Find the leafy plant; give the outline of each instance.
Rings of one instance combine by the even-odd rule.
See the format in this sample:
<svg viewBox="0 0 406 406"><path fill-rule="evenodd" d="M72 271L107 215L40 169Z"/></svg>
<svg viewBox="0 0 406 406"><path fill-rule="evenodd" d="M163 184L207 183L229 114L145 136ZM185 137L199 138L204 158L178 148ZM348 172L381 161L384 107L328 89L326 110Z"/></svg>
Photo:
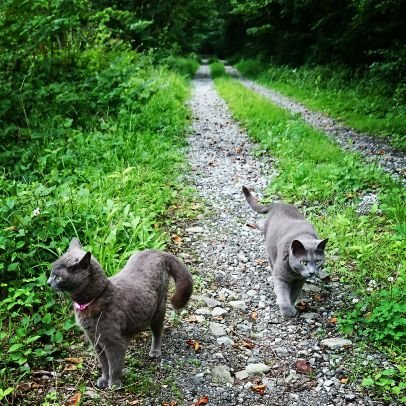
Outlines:
<svg viewBox="0 0 406 406"><path fill-rule="evenodd" d="M385 399L391 399L393 395L398 398L402 404L403 403L406 402L406 396L404 395L406 388L406 368L401 366L396 366L396 368L385 369L374 373L373 375L367 377L362 380L362 386L366 388L373 388L378 391L382 393Z"/></svg>

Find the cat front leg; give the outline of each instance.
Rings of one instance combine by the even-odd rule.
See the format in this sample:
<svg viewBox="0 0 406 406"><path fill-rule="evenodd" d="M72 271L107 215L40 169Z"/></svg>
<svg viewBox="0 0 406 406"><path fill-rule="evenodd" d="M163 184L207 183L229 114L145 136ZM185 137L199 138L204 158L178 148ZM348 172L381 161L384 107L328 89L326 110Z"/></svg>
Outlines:
<svg viewBox="0 0 406 406"><path fill-rule="evenodd" d="M302 289L305 282L304 280L297 280L293 282L290 288L290 298L292 306L295 306L296 301Z"/></svg>
<svg viewBox="0 0 406 406"><path fill-rule="evenodd" d="M122 372L126 350L128 344L123 338L119 339L117 337L117 340L106 345L105 349L109 367L109 374L108 387L110 388L114 387L118 389L122 387L121 376L122 378Z"/></svg>
<svg viewBox="0 0 406 406"><path fill-rule="evenodd" d="M276 275L274 278L274 290L277 299L276 302L278 305L282 315L285 319L289 319L296 315L297 312L294 306L292 305L290 295L290 288L287 282L283 280L278 279Z"/></svg>
<svg viewBox="0 0 406 406"><path fill-rule="evenodd" d="M104 388L108 387L109 375L109 366L107 357L104 348L100 345L96 345L94 349L100 365L102 370L102 375L97 381L96 385L100 388Z"/></svg>

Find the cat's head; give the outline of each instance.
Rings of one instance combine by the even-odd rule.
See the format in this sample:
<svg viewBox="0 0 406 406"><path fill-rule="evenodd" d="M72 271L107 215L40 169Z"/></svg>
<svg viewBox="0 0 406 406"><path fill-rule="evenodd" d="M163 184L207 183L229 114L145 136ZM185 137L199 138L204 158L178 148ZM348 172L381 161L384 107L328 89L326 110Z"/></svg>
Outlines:
<svg viewBox="0 0 406 406"><path fill-rule="evenodd" d="M323 267L325 259L325 255L324 252L328 239L316 240L305 241L293 240L290 247L289 258L289 263L292 270L296 273L300 274L303 278L307 279L313 276L316 276Z"/></svg>
<svg viewBox="0 0 406 406"><path fill-rule="evenodd" d="M74 238L70 243L68 251L52 264L51 273L47 283L56 291L64 291L70 293L78 290L86 284L91 271L91 253L84 251L78 239Z"/></svg>

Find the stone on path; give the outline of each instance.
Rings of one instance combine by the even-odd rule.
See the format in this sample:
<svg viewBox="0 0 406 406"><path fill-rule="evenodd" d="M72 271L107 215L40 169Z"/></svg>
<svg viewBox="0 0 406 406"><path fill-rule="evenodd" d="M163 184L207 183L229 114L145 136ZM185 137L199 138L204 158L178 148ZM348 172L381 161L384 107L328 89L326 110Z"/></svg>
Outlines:
<svg viewBox="0 0 406 406"><path fill-rule="evenodd" d="M242 371L238 371L235 375L236 379L241 380L242 380L246 379L249 375L247 371L245 370L240 370Z"/></svg>
<svg viewBox="0 0 406 406"><path fill-rule="evenodd" d="M220 307L215 307L212 311L211 313L213 317L218 317L223 315L227 313L227 310L224 309Z"/></svg>
<svg viewBox="0 0 406 406"><path fill-rule="evenodd" d="M220 345L228 346L232 346L234 343L234 342L230 337L226 336L222 336L222 337L217 338L217 343Z"/></svg>
<svg viewBox="0 0 406 406"><path fill-rule="evenodd" d="M204 228L199 226L194 226L196 227L191 227L186 229L186 232L189 233L202 233L204 232Z"/></svg>
<svg viewBox="0 0 406 406"><path fill-rule="evenodd" d="M325 339L321 341L321 345L325 346L331 349L337 349L344 348L352 346L352 344L351 340L346 339L339 337L335 337L337 338L331 338Z"/></svg>
<svg viewBox="0 0 406 406"><path fill-rule="evenodd" d="M308 312L306 313L302 313L300 317L305 319L308 320L314 320L319 318L321 316L317 313L313 312Z"/></svg>
<svg viewBox="0 0 406 406"><path fill-rule="evenodd" d="M321 292L321 288L315 285L311 284L305 283L302 289L304 291L310 292L314 292L316 293Z"/></svg>
<svg viewBox="0 0 406 406"><path fill-rule="evenodd" d="M224 365L221 365L214 367L211 372L213 381L219 383L234 383L234 378L232 377L228 366Z"/></svg>
<svg viewBox="0 0 406 406"><path fill-rule="evenodd" d="M270 367L263 363L251 363L253 364L248 364L245 369L245 370L249 375L253 375L267 372L271 369Z"/></svg>
<svg viewBox="0 0 406 406"><path fill-rule="evenodd" d="M213 322L211 322L209 326L210 329L213 335L218 337L227 335L226 334L226 331L223 325L219 323Z"/></svg>
<svg viewBox="0 0 406 406"><path fill-rule="evenodd" d="M248 307L247 306L245 301L240 301L236 300L238 301L232 301L228 302L230 306L236 309L244 310Z"/></svg>

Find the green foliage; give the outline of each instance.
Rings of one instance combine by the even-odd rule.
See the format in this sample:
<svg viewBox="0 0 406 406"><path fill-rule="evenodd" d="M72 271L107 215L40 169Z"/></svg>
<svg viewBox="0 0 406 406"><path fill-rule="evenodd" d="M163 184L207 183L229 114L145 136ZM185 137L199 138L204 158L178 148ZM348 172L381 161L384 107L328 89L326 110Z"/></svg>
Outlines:
<svg viewBox="0 0 406 406"><path fill-rule="evenodd" d="M78 236L99 259L109 275L114 274L135 250L163 247L166 240L165 227L167 210L179 193L181 187L177 183L178 172L183 160L179 147L184 145L183 135L188 114L183 102L189 93L183 78L163 68L154 68L149 57L126 52L105 54L103 58L106 62L98 68L99 52L81 56L89 61L88 75L79 67L79 78L72 83L61 81L53 89L55 100L61 99L61 104L53 107L60 116L46 118L40 101L37 107L44 121L38 121L28 140L16 144L9 141L7 150L0 151L1 162L5 163L0 180L0 253L1 297L0 308L1 344L0 356L8 371L7 377L3 372L0 377L4 387L10 378L10 371L21 376L34 366L49 361L69 344L68 338L74 324L68 304L61 303L46 284L51 262L66 249L71 237ZM75 108L78 119L69 117L66 89L83 102ZM99 114L86 122L87 108L97 99L96 109L101 109ZM45 90L33 87L31 92L40 94Z"/></svg>
<svg viewBox="0 0 406 406"><path fill-rule="evenodd" d="M258 0L254 1L233 0L231 14L227 19L230 23L225 33L226 40L233 40L238 50L243 49L246 54L271 56L275 62L299 66L305 63L342 63L352 66L366 67L374 64L381 65L388 74L386 79L397 82L405 74L404 63L404 43L401 39L405 32L402 17L405 5L399 0L368 0L364 1L344 0L338 5L334 2L316 3L310 0L297 2L291 1L283 2Z"/></svg>
<svg viewBox="0 0 406 406"><path fill-rule="evenodd" d="M165 58L161 63L164 64L169 68L174 71L189 78L193 78L196 72L199 67L200 63L196 55L193 54L188 57L189 58L171 55Z"/></svg>
<svg viewBox="0 0 406 406"><path fill-rule="evenodd" d="M376 372L372 375L367 377L362 380L362 386L366 388L373 388L377 391L383 394L383 398L386 400L390 400L394 396L399 399L401 403L406 403L406 396L404 395L406 388L406 368L402 366L398 365L396 369L392 368L379 371Z"/></svg>
<svg viewBox="0 0 406 406"><path fill-rule="evenodd" d="M225 69L223 63L219 62L214 62L210 64L211 77L214 79L217 78L224 76L225 76Z"/></svg>
<svg viewBox="0 0 406 406"><path fill-rule="evenodd" d="M401 343L404 339L406 335L406 321L404 317L406 310L406 292L398 286L404 287L404 282L398 282L397 286L381 289L372 290L371 282L369 288L372 293L363 297L355 306L352 310L345 313L340 321L340 326L343 331L348 334L357 333L357 335L368 337L368 339L382 343L394 342Z"/></svg>
<svg viewBox="0 0 406 406"><path fill-rule="evenodd" d="M334 66L319 66L295 68L273 65L257 59L242 60L236 65L239 71L246 76L257 80L261 83L299 101L316 110L324 112L333 117L342 121L358 130L381 136L388 137L393 144L401 149L406 149L406 140L404 136L404 129L406 125L406 111L405 107L406 95L404 85L397 83L391 85L373 68L368 72L356 75L347 68Z"/></svg>

